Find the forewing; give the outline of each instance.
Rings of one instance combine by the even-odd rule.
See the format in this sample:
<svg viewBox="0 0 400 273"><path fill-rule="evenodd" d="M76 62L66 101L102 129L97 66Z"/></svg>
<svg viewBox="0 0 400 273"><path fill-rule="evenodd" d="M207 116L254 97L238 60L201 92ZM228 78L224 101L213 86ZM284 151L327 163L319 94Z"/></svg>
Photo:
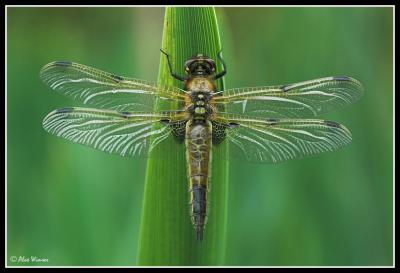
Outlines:
<svg viewBox="0 0 400 273"><path fill-rule="evenodd" d="M241 114L251 117L278 118L286 118L313 117L319 114L348 105L358 100L361 96L363 92L363 88L360 82L350 77L328 77L319 79L292 84L276 86L232 89L223 91L221 96L215 96L212 101L219 105L225 105L226 113Z"/></svg>
<svg viewBox="0 0 400 273"><path fill-rule="evenodd" d="M147 157L149 153L160 143L167 138L171 136L170 132L171 130L167 124L171 121L179 120L183 118L183 114L174 112L154 113L120 113L115 111L84 108L64 108L53 111L46 116L43 122L43 126L46 131L74 142L86 145L105 152L133 157Z"/></svg>
<svg viewBox="0 0 400 273"><path fill-rule="evenodd" d="M311 119L295 120L297 119L253 119L231 116L225 116L223 121L220 117L219 122L223 123L227 126L225 139L230 143L229 158L234 159L245 160L256 163L276 163L288 160L335 150L351 142L351 135L347 128L340 124L330 121Z"/></svg>
<svg viewBox="0 0 400 273"><path fill-rule="evenodd" d="M184 100L184 91L178 88L171 87L161 88L152 83L130 78L122 77L87 66L71 62L62 61L58 61L47 64L43 67L40 73L41 79L51 88L71 98L84 104L94 106L98 108L120 111L153 111L154 105L156 98L163 100L168 100L182 104Z"/></svg>

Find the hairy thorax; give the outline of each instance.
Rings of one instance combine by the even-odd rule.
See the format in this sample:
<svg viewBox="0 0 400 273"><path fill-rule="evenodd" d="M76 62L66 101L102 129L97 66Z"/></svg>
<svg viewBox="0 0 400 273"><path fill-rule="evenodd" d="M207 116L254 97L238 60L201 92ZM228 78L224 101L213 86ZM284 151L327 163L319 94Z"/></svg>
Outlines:
<svg viewBox="0 0 400 273"><path fill-rule="evenodd" d="M209 79L205 77L194 77L188 79L185 84L186 90L189 90L193 92L201 91L204 92L211 92L215 91L215 86L214 82Z"/></svg>

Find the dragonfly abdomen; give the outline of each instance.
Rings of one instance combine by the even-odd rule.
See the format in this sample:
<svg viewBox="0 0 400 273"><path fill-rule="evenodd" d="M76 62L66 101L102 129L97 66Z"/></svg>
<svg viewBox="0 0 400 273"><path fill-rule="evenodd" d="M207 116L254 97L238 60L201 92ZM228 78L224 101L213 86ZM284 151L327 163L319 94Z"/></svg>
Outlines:
<svg viewBox="0 0 400 273"><path fill-rule="evenodd" d="M206 120L198 120L192 119L187 122L186 127L186 135L185 139L186 149L186 153L188 165L189 189L190 195L191 217L192 222L197 234L197 239L202 240L203 232L207 216L207 202L208 182L211 159L212 133L212 126L210 121Z"/></svg>
<svg viewBox="0 0 400 273"><path fill-rule="evenodd" d="M197 234L197 239L202 241L204 227L206 223L207 217L207 191L208 191L207 187L195 185L190 188L191 199L190 203L191 209L191 220Z"/></svg>

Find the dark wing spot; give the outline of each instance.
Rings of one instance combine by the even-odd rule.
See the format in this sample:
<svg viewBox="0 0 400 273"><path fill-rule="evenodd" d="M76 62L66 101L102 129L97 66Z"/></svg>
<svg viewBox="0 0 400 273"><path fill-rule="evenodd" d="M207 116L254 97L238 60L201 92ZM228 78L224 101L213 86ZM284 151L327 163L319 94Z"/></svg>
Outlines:
<svg viewBox="0 0 400 273"><path fill-rule="evenodd" d="M55 112L56 113L68 113L74 111L74 107L67 107L65 108L56 109Z"/></svg>
<svg viewBox="0 0 400 273"><path fill-rule="evenodd" d="M288 85L283 85L281 88L283 92L285 92L289 91L292 87L292 85L290 84L286 84Z"/></svg>
<svg viewBox="0 0 400 273"><path fill-rule="evenodd" d="M178 143L182 143L184 140L185 139L186 127L187 120L185 120L171 121L167 119L164 119L160 121L163 125L168 126L170 127L172 131L171 132L174 137L174 138Z"/></svg>
<svg viewBox="0 0 400 273"><path fill-rule="evenodd" d="M237 128L240 124L232 122L231 122L226 126L230 129L234 129Z"/></svg>
<svg viewBox="0 0 400 273"><path fill-rule="evenodd" d="M164 125L164 126L168 126L170 122L171 121L167 119L163 119L159 121L161 122L160 123Z"/></svg>
<svg viewBox="0 0 400 273"><path fill-rule="evenodd" d="M338 77L335 76L331 78L335 79L333 80L344 81L349 81L352 79L350 77L344 76L336 76Z"/></svg>
<svg viewBox="0 0 400 273"><path fill-rule="evenodd" d="M124 78L120 76L112 74L111 75L112 79L117 82L125 80L124 79Z"/></svg>
<svg viewBox="0 0 400 273"><path fill-rule="evenodd" d="M54 65L61 66L71 66L72 64L72 62L68 61L56 61L55 60Z"/></svg>
<svg viewBox="0 0 400 273"><path fill-rule="evenodd" d="M324 120L323 123L331 127L339 128L342 126L338 123L333 121L330 121Z"/></svg>
<svg viewBox="0 0 400 273"><path fill-rule="evenodd" d="M121 112L119 113L123 116L121 117L128 118L130 116L130 112L124 111L125 112Z"/></svg>
<svg viewBox="0 0 400 273"><path fill-rule="evenodd" d="M272 125L277 123L279 120L280 119L272 118L267 118L266 121Z"/></svg>
<svg viewBox="0 0 400 273"><path fill-rule="evenodd" d="M225 130L230 127L228 125L214 121L210 121L212 122L212 143L216 145L217 145L223 142L226 136L226 134Z"/></svg>

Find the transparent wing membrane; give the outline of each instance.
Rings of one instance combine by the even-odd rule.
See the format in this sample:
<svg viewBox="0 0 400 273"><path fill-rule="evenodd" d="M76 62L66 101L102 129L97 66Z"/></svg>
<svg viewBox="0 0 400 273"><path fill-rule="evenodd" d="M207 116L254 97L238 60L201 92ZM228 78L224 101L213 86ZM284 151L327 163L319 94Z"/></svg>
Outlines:
<svg viewBox="0 0 400 273"><path fill-rule="evenodd" d="M148 157L148 154L160 143L171 136L171 129L165 121L173 121L182 119L185 114L175 112L153 113L146 113L130 112L120 113L115 111L84 108L64 108L53 111L46 116L43 122L43 126L46 131L74 142L86 145L105 152L133 157Z"/></svg>
<svg viewBox="0 0 400 273"><path fill-rule="evenodd" d="M343 125L330 121L307 119L298 120L294 119L249 119L238 116L224 115L225 121L221 119L216 121L227 124L226 138L229 142L229 157L232 159L246 160L254 163L276 163L288 160L335 150L351 142L351 134Z"/></svg>
<svg viewBox="0 0 400 273"><path fill-rule="evenodd" d="M219 105L225 105L225 112L235 114L242 114L251 117L278 118L294 118L313 117L319 114L351 104L360 98L363 92L363 88L359 81L349 77L328 77L324 78L286 85L261 87L231 89L223 91L221 96L215 96L212 101Z"/></svg>
<svg viewBox="0 0 400 273"><path fill-rule="evenodd" d="M106 72L87 66L71 62L62 61L58 61L47 64L43 67L40 73L42 80L51 88L71 98L84 104L104 109L120 111L153 111L155 100L157 99L183 103L185 96L185 91L178 88L169 87L165 88L158 87L154 84L140 80L123 77Z"/></svg>
<svg viewBox="0 0 400 273"><path fill-rule="evenodd" d="M190 115L183 107L186 101L190 101L189 92L173 87L161 88L152 83L119 76L93 68L72 62L59 61L50 63L43 67L40 73L42 80L51 88L81 103L102 109L81 108L77 107L58 109L48 114L43 121L43 127L49 132L74 142L83 144L105 152L134 157L147 157L160 143L175 144L164 140L171 139L184 138L186 122ZM363 86L356 80L349 77L328 77L319 79L292 84L276 86L232 89L220 92L211 99L210 103L216 111L211 117L216 142L229 141L229 152L221 155L226 158L244 160L257 163L274 163L335 150L351 142L351 134L343 125L330 121L302 118L313 117L325 112L351 104L360 98L363 92ZM158 112L153 111L156 101L169 101ZM218 143L212 148L218 153Z"/></svg>

